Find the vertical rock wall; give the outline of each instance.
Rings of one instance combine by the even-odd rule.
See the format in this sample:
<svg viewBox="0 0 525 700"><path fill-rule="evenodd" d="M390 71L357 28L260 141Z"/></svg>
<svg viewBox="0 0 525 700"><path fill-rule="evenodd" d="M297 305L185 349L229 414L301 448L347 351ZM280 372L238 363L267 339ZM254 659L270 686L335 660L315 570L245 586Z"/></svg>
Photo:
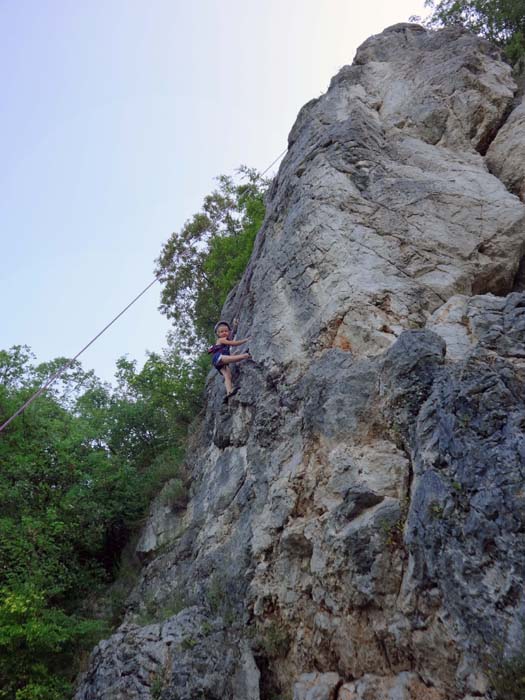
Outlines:
<svg viewBox="0 0 525 700"><path fill-rule="evenodd" d="M364 42L351 65L334 77L326 94L303 107L289 137L289 150L268 197L268 212L248 268L224 315L240 314L240 333L251 335L250 347L257 362L236 368L240 393L224 406L221 378L210 373L205 414L188 456L192 477L191 501L183 514L156 502L138 548L145 565L121 628L95 649L76 696L77 700L132 700L152 697L183 700L266 700L272 698L361 700L488 697L486 650L501 643L510 654L518 646L523 613L525 503L522 486L525 464L525 296L520 278L525 247L524 172L507 168L508 153L523 147L525 137L510 68L487 42L455 28L430 33L416 25L397 25Z"/></svg>

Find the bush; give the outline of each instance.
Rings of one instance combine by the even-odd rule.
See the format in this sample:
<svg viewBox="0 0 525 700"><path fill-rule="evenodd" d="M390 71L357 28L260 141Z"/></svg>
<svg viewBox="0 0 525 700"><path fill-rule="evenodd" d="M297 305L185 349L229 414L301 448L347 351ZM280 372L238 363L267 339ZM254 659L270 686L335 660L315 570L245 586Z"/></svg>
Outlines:
<svg viewBox="0 0 525 700"><path fill-rule="evenodd" d="M488 677L495 694L496 700L525 700L525 643L515 655L505 658L501 652L494 655L489 661Z"/></svg>
<svg viewBox="0 0 525 700"><path fill-rule="evenodd" d="M441 27L451 25L461 25L485 38L504 49L510 61L514 63L525 54L525 3L521 0L426 0L425 5L431 8L432 13L425 23L429 27Z"/></svg>
<svg viewBox="0 0 525 700"><path fill-rule="evenodd" d="M185 507L188 501L188 491L182 480L178 479L172 479L163 489L161 496L161 500L164 505L169 506L175 509L181 509Z"/></svg>
<svg viewBox="0 0 525 700"><path fill-rule="evenodd" d="M258 638L258 643L264 654L268 658L283 658L287 655L291 642L288 634L279 623L273 621L264 628L260 630L260 634Z"/></svg>
<svg viewBox="0 0 525 700"><path fill-rule="evenodd" d="M205 199L204 209L166 243L159 263L164 283L163 311L186 326L187 333L171 336L163 353L149 353L143 368L137 372L136 363L120 357L117 365L115 389L105 384L76 363L18 419L12 422L0 438L0 502L0 700L64 700L68 695L77 660L108 628L101 622L77 616L95 597L110 621L115 624L123 613L132 578L121 571L121 582L110 589L101 601L100 592L117 576L121 553L141 524L151 500L164 486L163 501L176 509L186 504L187 495L182 467L189 428L202 408L204 383L209 370L209 357L197 352L209 336L228 292L242 275L264 214L264 183L254 170L241 169L248 181L240 185L224 175L219 178L220 188ZM0 352L0 423L9 417L67 361L63 357L36 366L26 345ZM160 608L149 604L147 613L165 619L189 604L176 594Z"/></svg>
<svg viewBox="0 0 525 700"><path fill-rule="evenodd" d="M4 588L0 592L0 698L7 700L63 700L70 691L75 669L75 656L79 649L92 647L107 630L105 624L99 621L81 619L49 605L43 592L27 586L12 589Z"/></svg>

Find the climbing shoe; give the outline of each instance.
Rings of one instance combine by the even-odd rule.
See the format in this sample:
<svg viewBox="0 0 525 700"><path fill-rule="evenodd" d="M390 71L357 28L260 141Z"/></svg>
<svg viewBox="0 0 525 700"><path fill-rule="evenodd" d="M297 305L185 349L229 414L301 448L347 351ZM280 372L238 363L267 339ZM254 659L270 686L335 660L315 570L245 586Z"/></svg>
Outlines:
<svg viewBox="0 0 525 700"><path fill-rule="evenodd" d="M235 387L231 392L224 397L224 403L227 403L230 398L231 397L233 396L239 391L240 387Z"/></svg>

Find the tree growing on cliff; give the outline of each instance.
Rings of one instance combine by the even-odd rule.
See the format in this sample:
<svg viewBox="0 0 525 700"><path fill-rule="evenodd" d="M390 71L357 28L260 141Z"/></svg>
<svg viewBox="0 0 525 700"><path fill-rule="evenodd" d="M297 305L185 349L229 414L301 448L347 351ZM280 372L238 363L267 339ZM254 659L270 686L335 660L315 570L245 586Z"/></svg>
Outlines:
<svg viewBox="0 0 525 700"><path fill-rule="evenodd" d="M426 0L425 6L430 8L432 13L425 23L431 28L436 28L455 24L460 25L486 38L495 44L502 47L509 59L513 63L525 54L525 3L521 0Z"/></svg>
<svg viewBox="0 0 525 700"><path fill-rule="evenodd" d="M174 232L165 244L157 261L157 272L163 285L160 311L181 326L182 332L177 334L181 340L186 340L187 349L203 348L212 337L213 327L218 318L227 295L239 280L249 260L256 234L262 224L265 212L264 195L268 183L255 170L242 166L238 172L243 178L241 184L229 176L222 175L217 178L219 187L204 198L202 210L193 216L183 227L180 232Z"/></svg>

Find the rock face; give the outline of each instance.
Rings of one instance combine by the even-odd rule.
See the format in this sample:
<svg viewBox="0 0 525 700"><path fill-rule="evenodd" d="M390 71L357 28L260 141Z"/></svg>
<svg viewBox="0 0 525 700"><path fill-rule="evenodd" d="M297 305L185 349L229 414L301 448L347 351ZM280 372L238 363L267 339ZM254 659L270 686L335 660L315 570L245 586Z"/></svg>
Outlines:
<svg viewBox="0 0 525 700"><path fill-rule="evenodd" d="M241 391L225 407L222 383L214 372L208 379L206 412L189 454L193 494L185 513L172 513L158 500L139 547L145 564L122 627L96 648L76 693L76 700L145 699L265 700L276 697L298 700L440 700L488 698L487 653L502 645L510 656L518 649L525 610L525 492L525 297L522 272L525 249L525 210L513 172L506 174L506 154L525 146L520 107L510 116L516 88L509 68L489 43L455 28L434 32L406 24L393 26L361 45L352 64L335 76L326 94L303 107L289 137L289 150L268 197L267 217L245 276L225 307L225 316L240 314L240 333L253 335L249 345L257 361L237 367Z"/></svg>
<svg viewBox="0 0 525 700"><path fill-rule="evenodd" d="M516 78L519 86L518 95L515 101L515 107L507 121L497 134L487 153L487 163L489 168L497 177L501 179L509 190L525 201L525 140L523 136L525 131L525 62L522 58L520 64L516 70Z"/></svg>

